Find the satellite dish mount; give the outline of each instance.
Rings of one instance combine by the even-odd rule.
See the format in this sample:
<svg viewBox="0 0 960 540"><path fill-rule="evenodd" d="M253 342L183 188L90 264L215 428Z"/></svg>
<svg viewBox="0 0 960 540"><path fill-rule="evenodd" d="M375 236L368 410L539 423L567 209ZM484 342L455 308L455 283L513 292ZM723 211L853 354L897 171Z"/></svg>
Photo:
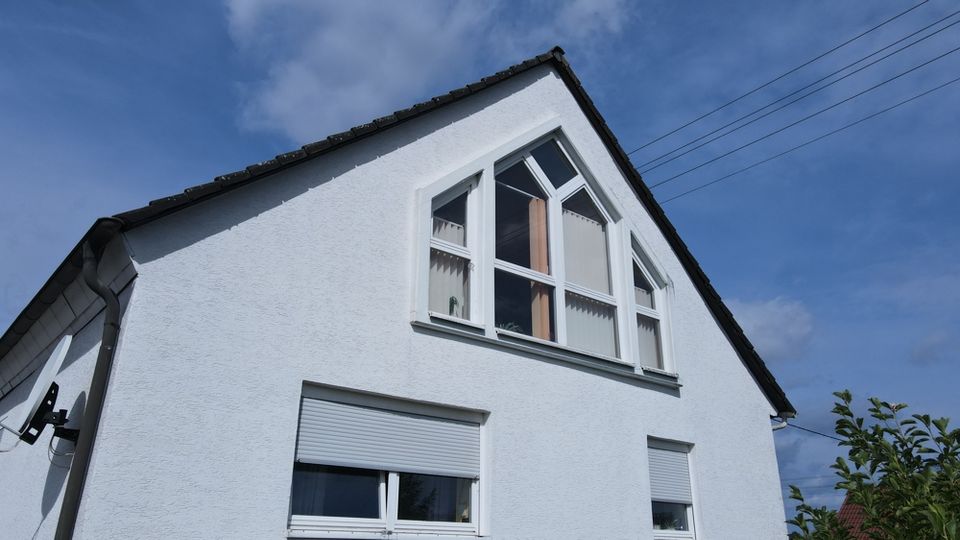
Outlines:
<svg viewBox="0 0 960 540"><path fill-rule="evenodd" d="M67 422L67 409L55 410L60 385L53 381L61 368L72 341L72 336L66 335L61 338L40 371L28 398L16 415L16 421L9 425L0 424L2 428L17 434L19 439L33 445L47 425L54 425L54 436L76 443L80 430L63 427Z"/></svg>

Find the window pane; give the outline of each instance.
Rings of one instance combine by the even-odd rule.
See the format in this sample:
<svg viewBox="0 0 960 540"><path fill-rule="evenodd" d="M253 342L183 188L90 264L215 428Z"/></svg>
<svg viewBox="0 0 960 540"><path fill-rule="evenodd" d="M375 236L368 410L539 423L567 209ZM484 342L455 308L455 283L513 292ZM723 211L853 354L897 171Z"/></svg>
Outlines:
<svg viewBox="0 0 960 540"><path fill-rule="evenodd" d="M687 505L679 503L671 503L652 501L653 517L653 528L656 530L665 530L688 531L689 527L687 516Z"/></svg>
<svg viewBox="0 0 960 540"><path fill-rule="evenodd" d="M612 306L578 295L567 292L566 297L566 317L568 346L617 358L618 352L616 333L616 309Z"/></svg>
<svg viewBox="0 0 960 540"><path fill-rule="evenodd" d="M496 258L544 273L549 273L547 235L546 197L539 188L525 164L521 162L496 175Z"/></svg>
<svg viewBox="0 0 960 540"><path fill-rule="evenodd" d="M429 300L428 309L434 312L460 318L469 319L469 260L435 249L431 249L430 258L429 293Z"/></svg>
<svg viewBox="0 0 960 540"><path fill-rule="evenodd" d="M635 296L636 304L653 309L655 308L653 294L653 288L643 274L642 271L636 263L633 264L633 273Z"/></svg>
<svg viewBox="0 0 960 540"><path fill-rule="evenodd" d="M638 314L637 319L639 352L640 356L639 361L643 365L663 370L661 354L661 343L660 336L659 321L653 318Z"/></svg>
<svg viewBox="0 0 960 540"><path fill-rule="evenodd" d="M305 515L366 518L379 518L379 491L380 475L379 471L373 470L327 466L295 462L292 486L292 515Z"/></svg>
<svg viewBox="0 0 960 540"><path fill-rule="evenodd" d="M553 287L497 270L495 274L495 323L498 328L531 336L546 340L554 340L553 301Z"/></svg>
<svg viewBox="0 0 960 540"><path fill-rule="evenodd" d="M405 520L436 521L469 523L471 519L471 494L472 480L468 479L419 474L399 473L398 519Z"/></svg>
<svg viewBox="0 0 960 540"><path fill-rule="evenodd" d="M563 225L566 280L571 282L604 293L610 293L610 284L605 221L586 192L582 190L563 202Z"/></svg>
<svg viewBox="0 0 960 540"><path fill-rule="evenodd" d="M459 245L466 246L466 233L467 193L466 192L442 206L437 208L433 211L433 237Z"/></svg>
<svg viewBox="0 0 960 540"><path fill-rule="evenodd" d="M569 162L555 140L550 140L530 152L553 185L558 188L576 175L577 173L573 166Z"/></svg>

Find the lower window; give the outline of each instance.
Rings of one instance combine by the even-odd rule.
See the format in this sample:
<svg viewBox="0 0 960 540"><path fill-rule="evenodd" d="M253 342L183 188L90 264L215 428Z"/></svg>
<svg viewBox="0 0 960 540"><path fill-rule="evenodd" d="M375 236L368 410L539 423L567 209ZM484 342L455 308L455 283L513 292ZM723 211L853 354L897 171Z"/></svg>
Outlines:
<svg viewBox="0 0 960 540"><path fill-rule="evenodd" d="M689 461L689 446L668 441L648 439L648 448L652 518L655 539L694 539L693 500Z"/></svg>
<svg viewBox="0 0 960 540"><path fill-rule="evenodd" d="M331 398L303 397L291 487L290 528L295 531L314 531L337 535L350 532L382 535L391 533L476 536L479 532L477 521L480 473L479 413L441 408L331 389L316 392Z"/></svg>

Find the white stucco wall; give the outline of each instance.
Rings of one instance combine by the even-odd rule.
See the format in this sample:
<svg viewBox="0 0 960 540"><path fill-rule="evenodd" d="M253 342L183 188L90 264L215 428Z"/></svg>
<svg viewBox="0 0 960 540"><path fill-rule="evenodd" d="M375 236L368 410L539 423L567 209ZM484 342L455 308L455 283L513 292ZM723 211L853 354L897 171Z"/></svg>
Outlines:
<svg viewBox="0 0 960 540"><path fill-rule="evenodd" d="M768 404L562 82L544 66L380 135L127 233L139 275L136 294L125 319L124 340L114 372L78 525L77 538L284 538L301 386L308 381L488 411L487 514L493 538L652 539L645 440L650 436L692 442L698 538L784 538L785 532ZM675 352L683 386L680 396L554 362L416 330L410 325L415 245L415 190L556 115L568 137L663 265L676 287L672 313Z"/></svg>

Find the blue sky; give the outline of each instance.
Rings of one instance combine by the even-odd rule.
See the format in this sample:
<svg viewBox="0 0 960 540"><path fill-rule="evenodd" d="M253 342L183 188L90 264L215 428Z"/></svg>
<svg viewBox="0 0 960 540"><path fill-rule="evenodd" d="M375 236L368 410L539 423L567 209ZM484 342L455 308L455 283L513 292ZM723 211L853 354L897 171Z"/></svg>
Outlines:
<svg viewBox="0 0 960 540"><path fill-rule="evenodd" d="M96 217L123 211L451 89L559 44L626 149L635 148L905 9L917 2L623 2L619 0L490 2L325 3L294 0L235 0L224 2L14 2L0 9L0 229L0 325L6 328ZM956 387L960 320L960 182L960 87L959 83L724 182L664 205L668 214L801 413L797 424L831 433L831 391L849 387L859 399L873 394L935 415L960 416ZM960 75L959 51L848 103L654 190L662 200L769 156ZM651 185L959 46L960 24L750 126L644 175ZM884 46L954 11L954 2L931 2L706 120L633 155L638 165ZM826 467L838 453L831 441L789 428L776 434L783 478L806 487L815 502L838 504Z"/></svg>

